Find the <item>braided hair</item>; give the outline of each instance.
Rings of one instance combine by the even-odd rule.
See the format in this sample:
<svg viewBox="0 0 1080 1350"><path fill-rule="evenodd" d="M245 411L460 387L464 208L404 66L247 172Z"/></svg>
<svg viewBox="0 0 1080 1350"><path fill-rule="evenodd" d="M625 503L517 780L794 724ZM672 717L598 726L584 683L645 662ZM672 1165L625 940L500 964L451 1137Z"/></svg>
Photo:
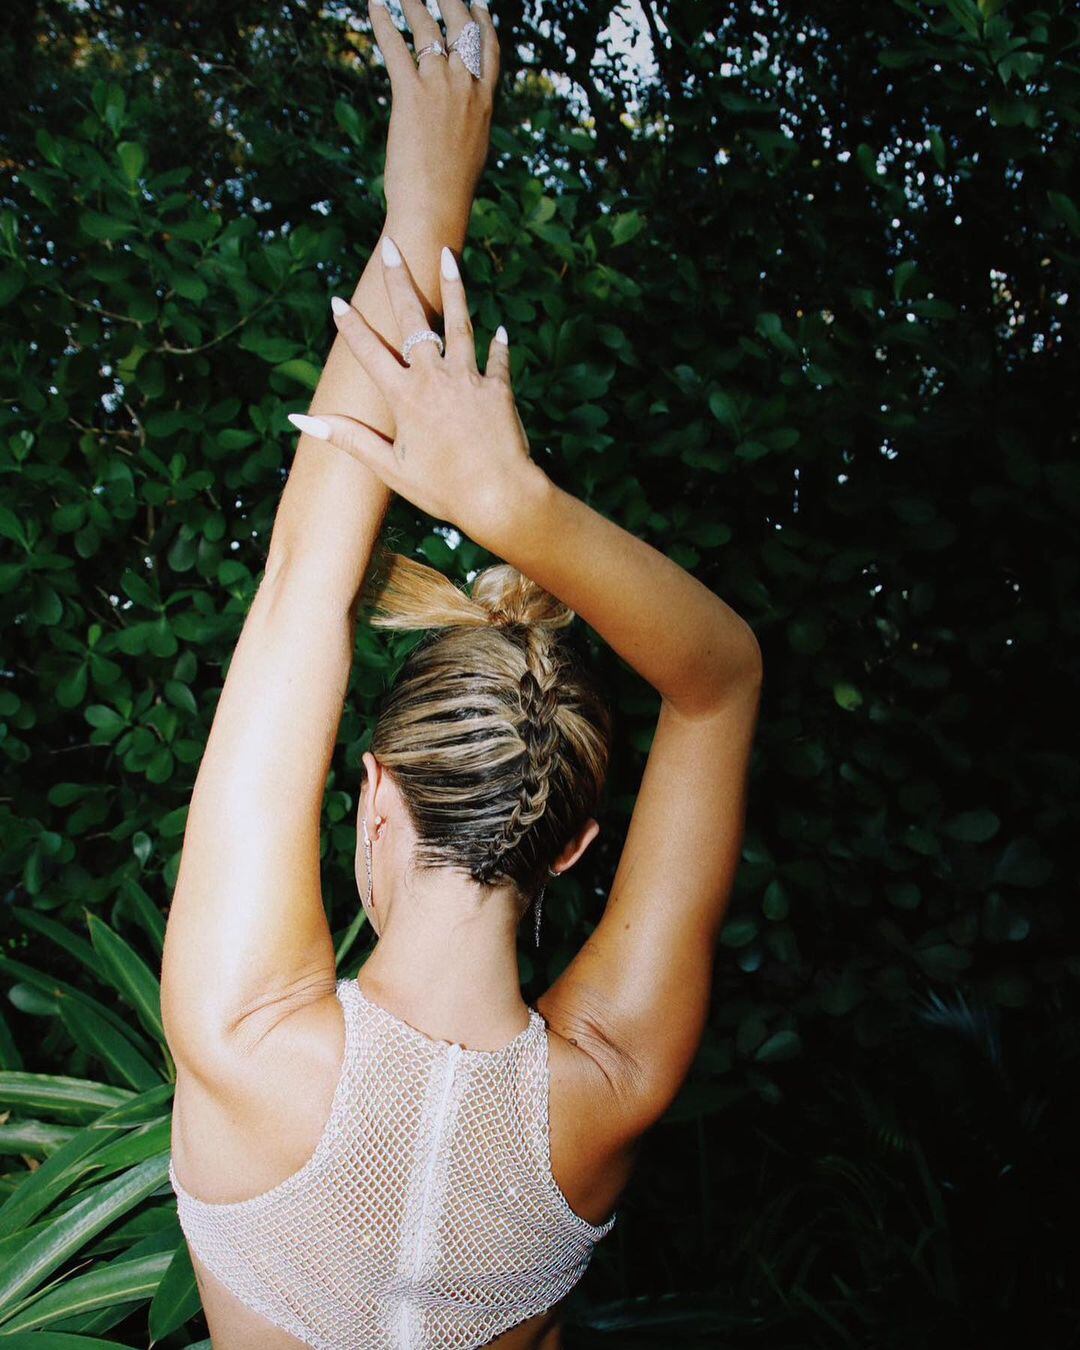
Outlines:
<svg viewBox="0 0 1080 1350"><path fill-rule="evenodd" d="M483 886L510 885L524 911L564 845L599 808L610 754L611 713L577 646L566 630L576 615L564 604L508 564L494 564L477 574L470 595L434 568L404 555L382 551L372 569L361 601L372 608L371 627L426 632L406 657L379 710L369 748L396 783L416 831L415 868L458 867Z"/></svg>
<svg viewBox="0 0 1080 1350"><path fill-rule="evenodd" d="M548 639L530 628L525 633L526 668L518 684L520 715L519 732L526 749L521 775L521 785L519 797L501 830L491 842L486 856L473 873L477 880L488 882L496 875L502 856L517 847L525 833L543 816L551 790L551 781L559 750L557 664L548 648Z"/></svg>

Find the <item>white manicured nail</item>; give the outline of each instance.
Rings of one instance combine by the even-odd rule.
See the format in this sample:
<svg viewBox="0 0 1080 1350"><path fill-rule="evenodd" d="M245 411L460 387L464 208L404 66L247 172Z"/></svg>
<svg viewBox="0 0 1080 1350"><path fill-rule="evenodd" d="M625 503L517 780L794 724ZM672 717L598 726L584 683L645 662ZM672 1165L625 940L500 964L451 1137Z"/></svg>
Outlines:
<svg viewBox="0 0 1080 1350"><path fill-rule="evenodd" d="M339 316L348 313L350 306L344 299L334 295L331 299L331 307L334 314Z"/></svg>
<svg viewBox="0 0 1080 1350"><path fill-rule="evenodd" d="M495 340L505 345L508 345L508 336L506 328L502 325L499 325L495 334Z"/></svg>
<svg viewBox="0 0 1080 1350"><path fill-rule="evenodd" d="M371 5L382 8L386 8L386 0L370 0Z"/></svg>
<svg viewBox="0 0 1080 1350"><path fill-rule="evenodd" d="M460 279L460 272L455 258L452 251L448 247L444 246L441 255L441 269L443 277L450 280L456 280Z"/></svg>
<svg viewBox="0 0 1080 1350"><path fill-rule="evenodd" d="M382 242L382 259L385 265L392 267L399 267L402 263L402 257L394 241L388 236L384 236Z"/></svg>
<svg viewBox="0 0 1080 1350"><path fill-rule="evenodd" d="M321 440L329 440L331 433L331 429L328 423L321 419L301 414L292 413L288 415L288 420L302 432Z"/></svg>

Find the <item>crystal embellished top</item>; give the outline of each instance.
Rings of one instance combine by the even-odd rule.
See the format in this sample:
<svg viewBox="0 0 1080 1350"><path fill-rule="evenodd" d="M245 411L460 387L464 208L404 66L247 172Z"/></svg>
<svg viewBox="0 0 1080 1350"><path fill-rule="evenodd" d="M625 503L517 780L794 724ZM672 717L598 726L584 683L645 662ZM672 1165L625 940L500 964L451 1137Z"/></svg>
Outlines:
<svg viewBox="0 0 1080 1350"><path fill-rule="evenodd" d="M352 978L335 984L345 1021L345 1052L328 1120L313 1155L297 1172L255 1198L229 1203L201 1202L185 1190L169 1165L181 1227L194 1254L240 1301L317 1350L426 1350L477 1347L556 1303L582 1278L597 1243L615 1224L616 1213L598 1226L575 1214L553 1177L550 1160L548 1037L544 1017L531 1007L529 1026L498 1051L471 1050L428 1036L369 999Z"/></svg>

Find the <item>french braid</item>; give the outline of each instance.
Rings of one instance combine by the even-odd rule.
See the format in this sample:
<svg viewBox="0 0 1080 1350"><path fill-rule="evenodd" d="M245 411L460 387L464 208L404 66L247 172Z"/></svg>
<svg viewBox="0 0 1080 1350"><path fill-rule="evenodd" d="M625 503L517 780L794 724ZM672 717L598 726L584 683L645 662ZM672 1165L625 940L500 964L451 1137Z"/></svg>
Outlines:
<svg viewBox="0 0 1080 1350"><path fill-rule="evenodd" d="M484 884L490 884L498 871L501 858L517 846L528 829L543 815L549 796L553 771L556 763L559 738L557 719L559 706L558 663L553 657L550 638L542 626L524 627L526 666L518 685L520 722L517 728L525 749L519 798L502 828L493 840L473 876Z"/></svg>

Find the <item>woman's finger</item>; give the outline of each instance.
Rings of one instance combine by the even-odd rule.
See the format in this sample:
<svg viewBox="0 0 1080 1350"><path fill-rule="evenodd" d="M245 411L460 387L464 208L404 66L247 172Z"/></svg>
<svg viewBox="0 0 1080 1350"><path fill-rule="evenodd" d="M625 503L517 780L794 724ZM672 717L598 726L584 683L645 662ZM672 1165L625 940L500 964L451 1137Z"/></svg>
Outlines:
<svg viewBox="0 0 1080 1350"><path fill-rule="evenodd" d="M400 363L361 313L336 295L331 302L335 323L350 350L392 405L400 390L404 371Z"/></svg>
<svg viewBox="0 0 1080 1350"><path fill-rule="evenodd" d="M369 0L369 15L374 35L390 76L392 87L400 85L416 78L416 66L404 38L394 23L384 0Z"/></svg>
<svg viewBox="0 0 1080 1350"><path fill-rule="evenodd" d="M418 50L429 43L442 40L442 33L439 25L430 13L422 0L402 0L402 8L412 34L414 50Z"/></svg>
<svg viewBox="0 0 1080 1350"><path fill-rule="evenodd" d="M487 6L475 0L471 7L471 16L481 27L481 72L480 81L493 96L498 81L500 66L500 49L497 32Z"/></svg>
<svg viewBox="0 0 1080 1350"><path fill-rule="evenodd" d="M393 442L358 420L336 414L322 414L315 416L294 413L288 415L288 420L302 433L318 440L325 441L348 454L378 475L385 482L388 474L393 475Z"/></svg>
<svg viewBox="0 0 1080 1350"><path fill-rule="evenodd" d="M448 53L448 70L461 88L475 82L475 78L466 66L460 50L449 51L450 45L459 39L466 25L472 21L469 11L463 0L437 0L442 17L446 26Z"/></svg>
<svg viewBox="0 0 1080 1350"><path fill-rule="evenodd" d="M390 235L384 235L381 248L384 281L403 344L412 334L430 327L421 299L396 245ZM410 355L409 364L414 365L436 362L440 359L436 344L432 342L423 342L415 345Z"/></svg>
<svg viewBox="0 0 1080 1350"><path fill-rule="evenodd" d="M475 341L467 300L458 265L453 253L447 246L442 249L440 270L446 352L446 360L459 368L476 371Z"/></svg>
<svg viewBox="0 0 1080 1350"><path fill-rule="evenodd" d="M468 7L463 0L437 0L437 5L445 27L448 42L455 40L465 26L470 20L470 15Z"/></svg>
<svg viewBox="0 0 1080 1350"><path fill-rule="evenodd" d="M485 376L497 380L511 387L511 372L507 332L504 326L499 325L489 347L487 363L485 369Z"/></svg>

